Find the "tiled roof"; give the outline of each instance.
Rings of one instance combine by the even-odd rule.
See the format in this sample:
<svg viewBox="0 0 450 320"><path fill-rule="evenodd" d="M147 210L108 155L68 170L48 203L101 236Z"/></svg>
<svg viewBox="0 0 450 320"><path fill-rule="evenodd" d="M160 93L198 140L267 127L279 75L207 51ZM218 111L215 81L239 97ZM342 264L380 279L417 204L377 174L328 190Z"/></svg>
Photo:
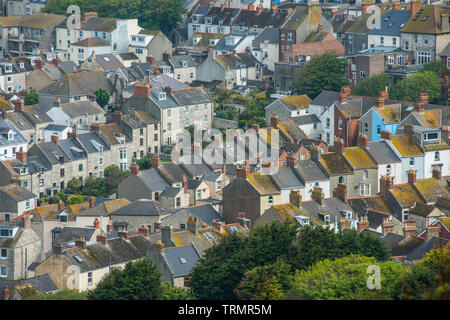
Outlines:
<svg viewBox="0 0 450 320"><path fill-rule="evenodd" d="M403 184L405 185L399 185L393 186L391 190L390 191L393 196L402 208L409 208L414 207L416 203L422 203L424 202L420 197L415 190L412 185L408 184Z"/></svg>
<svg viewBox="0 0 450 320"><path fill-rule="evenodd" d="M94 37L89 37L91 38L86 38L82 40L71 44L72 46L89 47L95 47L106 46L110 46L110 43L107 42L101 39Z"/></svg>
<svg viewBox="0 0 450 320"><path fill-rule="evenodd" d="M34 194L14 183L11 184L3 186L0 187L0 192L2 192L6 194L16 201L22 201L38 197Z"/></svg>
<svg viewBox="0 0 450 320"><path fill-rule="evenodd" d="M331 174L344 174L353 173L352 169L348 163L347 163L342 154L334 152L334 153L321 154L321 163L330 175Z"/></svg>
<svg viewBox="0 0 450 320"><path fill-rule="evenodd" d="M393 135L391 141L392 144L403 157L414 156L418 156L423 155L423 153L419 147L411 137L407 135Z"/></svg>
<svg viewBox="0 0 450 320"><path fill-rule="evenodd" d="M359 146L354 146L356 147L348 147L344 149L344 155L353 167L353 168L358 169L377 168L377 165L365 149Z"/></svg>
<svg viewBox="0 0 450 320"><path fill-rule="evenodd" d="M450 9L437 6L433 5L423 5L416 13L405 25L401 30L401 32L406 33L436 34L447 33L450 31L445 31L441 30L441 16L446 14L447 20L450 13Z"/></svg>
<svg viewBox="0 0 450 320"><path fill-rule="evenodd" d="M327 52L334 52L338 55L345 55L345 47L335 38L329 33L319 33L320 37L311 37L311 39L307 39L304 43L293 44L287 54L290 55L293 60L296 61L295 56L300 56L304 55L311 56L315 56L323 54Z"/></svg>
<svg viewBox="0 0 450 320"><path fill-rule="evenodd" d="M280 192L276 186L271 179L272 178L268 175L263 175L256 173L250 173L248 176L248 181L257 191L259 193L262 195L279 194Z"/></svg>
<svg viewBox="0 0 450 320"><path fill-rule="evenodd" d="M4 27L26 27L40 29L44 29L61 20L66 17L63 15L52 14L44 13L36 13L32 15L16 15L5 17L0 17L0 24Z"/></svg>
<svg viewBox="0 0 450 320"><path fill-rule="evenodd" d="M311 101L312 101L308 96L304 94L305 95L299 95L286 97L280 99L283 104L287 106L290 110L302 109L306 109L308 108Z"/></svg>
<svg viewBox="0 0 450 320"><path fill-rule="evenodd" d="M429 178L425 179L418 179L414 186L423 198L428 202L432 202L432 203L436 202L439 197L450 198L450 195L445 188L441 182L433 178Z"/></svg>

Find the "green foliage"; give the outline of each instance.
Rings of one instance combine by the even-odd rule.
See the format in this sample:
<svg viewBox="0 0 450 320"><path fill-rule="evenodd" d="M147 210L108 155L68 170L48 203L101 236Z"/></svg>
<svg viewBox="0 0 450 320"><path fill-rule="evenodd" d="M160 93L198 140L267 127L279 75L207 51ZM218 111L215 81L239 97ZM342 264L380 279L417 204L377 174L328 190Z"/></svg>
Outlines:
<svg viewBox="0 0 450 320"><path fill-rule="evenodd" d="M24 104L27 105L34 105L38 103L38 96L35 90L34 89L30 89L32 90L26 92L24 98Z"/></svg>
<svg viewBox="0 0 450 320"><path fill-rule="evenodd" d="M173 287L169 282L163 282L162 285L162 289L161 300L196 300L194 295L191 289Z"/></svg>
<svg viewBox="0 0 450 320"><path fill-rule="evenodd" d="M67 205L71 205L81 203L85 201L86 200L85 196L79 195L69 195L67 199Z"/></svg>
<svg viewBox="0 0 450 320"><path fill-rule="evenodd" d="M401 299L403 289L405 276L410 272L409 268L404 267L400 264L392 261L378 263L375 258L371 258L355 255L351 255L346 257L334 260L326 259L318 262L306 270L296 271L294 278L292 288L288 294L288 298L293 299L344 300ZM373 271L368 273L368 267L376 264L380 269L380 289L369 289L367 285L369 276L373 275Z"/></svg>
<svg viewBox="0 0 450 320"><path fill-rule="evenodd" d="M114 268L111 273L107 275L102 279L94 290L89 293L89 298L95 300L155 300L160 299L163 291L160 278L161 275L154 264L147 259L143 258L136 261L127 263L124 269Z"/></svg>
<svg viewBox="0 0 450 320"><path fill-rule="evenodd" d="M357 95L366 96L377 97L380 91L385 90L386 87L390 88L392 85L392 79L387 73L381 73L383 74L376 75L364 80L352 89L352 93ZM388 88L388 92L390 92L389 90Z"/></svg>
<svg viewBox="0 0 450 320"><path fill-rule="evenodd" d="M69 5L74 4L78 5L83 13L93 11L98 12L100 16L123 19L133 19L137 18L140 26L146 29L159 30L167 34L176 26L177 22L181 22L182 16L186 11L183 6L185 0L153 0L149 1L143 0L101 0L97 1L87 0L48 0L46 6L43 11L62 14L66 14L66 11Z"/></svg>
<svg viewBox="0 0 450 320"><path fill-rule="evenodd" d="M117 188L119 184L129 176L130 172L128 171L121 170L118 166L114 165L113 165L106 167L104 171L105 183L107 188L107 192L110 194L117 192Z"/></svg>
<svg viewBox="0 0 450 320"><path fill-rule="evenodd" d="M306 94L313 100L318 94L324 90L340 91L341 86L349 84L346 74L347 63L345 59L341 59L337 54L330 52L325 53L325 54L313 57L298 73L298 78L300 79L296 84L297 91L301 94Z"/></svg>
<svg viewBox="0 0 450 320"><path fill-rule="evenodd" d="M51 294L40 294L31 296L26 299L27 300L88 300L88 292L78 292L73 290L67 289L62 289L64 290L60 290L55 293Z"/></svg>
<svg viewBox="0 0 450 320"><path fill-rule="evenodd" d="M435 73L431 71L426 71L422 72L419 72L405 79L397 84L393 86L392 90L389 91L389 97L393 99L399 100L412 101L416 101L420 93L425 92L428 94L429 99L430 103L438 103L442 102L441 91L441 84L439 76Z"/></svg>
<svg viewBox="0 0 450 320"><path fill-rule="evenodd" d="M110 96L107 90L103 88L98 88L95 92L96 98L96 102L103 108L109 103L110 97Z"/></svg>
<svg viewBox="0 0 450 320"><path fill-rule="evenodd" d="M143 170L151 168L152 164L152 160L146 155L142 157L137 161L137 165L138 164L140 170Z"/></svg>
<svg viewBox="0 0 450 320"><path fill-rule="evenodd" d="M436 61L427 63L423 65L423 69L419 72L423 72L430 71L436 74L441 77L442 77L449 74L449 71L444 61L442 60L438 60Z"/></svg>

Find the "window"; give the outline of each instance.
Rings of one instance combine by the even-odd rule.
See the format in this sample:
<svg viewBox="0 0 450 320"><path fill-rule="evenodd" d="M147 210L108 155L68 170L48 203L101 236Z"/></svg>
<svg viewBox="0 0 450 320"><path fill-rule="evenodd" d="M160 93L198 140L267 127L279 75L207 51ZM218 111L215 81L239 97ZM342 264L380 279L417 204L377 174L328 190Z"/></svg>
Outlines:
<svg viewBox="0 0 450 320"><path fill-rule="evenodd" d="M425 133L424 138L424 140L435 140L439 139L439 134L437 132L434 132L430 133Z"/></svg>
<svg viewBox="0 0 450 320"><path fill-rule="evenodd" d="M221 190L221 182L223 181L217 181L216 185L216 189L217 191Z"/></svg>
<svg viewBox="0 0 450 320"><path fill-rule="evenodd" d="M99 165L103 165L103 158L99 158Z"/></svg>
<svg viewBox="0 0 450 320"><path fill-rule="evenodd" d="M30 201L26 201L25 208L26 209L30 209L31 205L30 206Z"/></svg>
<svg viewBox="0 0 450 320"><path fill-rule="evenodd" d="M79 164L79 170L80 172L83 171L83 164Z"/></svg>
<svg viewBox="0 0 450 320"><path fill-rule="evenodd" d="M364 79L366 75L365 76L365 71L360 71L360 78Z"/></svg>
<svg viewBox="0 0 450 320"><path fill-rule="evenodd" d="M190 120L189 118L185 118L184 126L187 127L185 126L189 126Z"/></svg>
<svg viewBox="0 0 450 320"><path fill-rule="evenodd" d="M417 44L418 42L418 36L416 33L414 36L414 43Z"/></svg>
<svg viewBox="0 0 450 320"><path fill-rule="evenodd" d="M339 119L338 122L338 128L341 129L342 129L343 125L343 123L342 119Z"/></svg>
<svg viewBox="0 0 450 320"><path fill-rule="evenodd" d="M393 46L396 46L397 42L397 38L393 37L395 38L392 38Z"/></svg>
<svg viewBox="0 0 450 320"><path fill-rule="evenodd" d="M417 63L419 64L423 64L427 63L431 61L431 53L429 52L422 51L418 51L417 54Z"/></svg>
<svg viewBox="0 0 450 320"><path fill-rule="evenodd" d="M342 184L343 182L344 184L344 180L343 176L340 176L338 179L338 183Z"/></svg>
<svg viewBox="0 0 450 320"><path fill-rule="evenodd" d="M202 194L201 190L197 190L197 199L201 199L202 195Z"/></svg>
<svg viewBox="0 0 450 320"><path fill-rule="evenodd" d="M171 118L172 114L172 110L170 109L168 109L167 112L167 117L170 118Z"/></svg>
<svg viewBox="0 0 450 320"><path fill-rule="evenodd" d="M380 135L381 133L381 126L379 125L377 125L377 135Z"/></svg>
<svg viewBox="0 0 450 320"><path fill-rule="evenodd" d="M1 266L0 269L0 277L7 277L7 267Z"/></svg>
<svg viewBox="0 0 450 320"><path fill-rule="evenodd" d="M6 259L7 257L7 250L6 248L2 248L1 250L0 248L0 258L2 259Z"/></svg>
<svg viewBox="0 0 450 320"><path fill-rule="evenodd" d="M88 283L89 285L93 283L93 277L92 279L93 275L92 272L88 272Z"/></svg>
<svg viewBox="0 0 450 320"><path fill-rule="evenodd" d="M288 33L288 40L291 41L293 40L293 34L292 33Z"/></svg>
<svg viewBox="0 0 450 320"><path fill-rule="evenodd" d="M64 223L68 222L68 218L67 214L63 213L59 215L59 221Z"/></svg>
<svg viewBox="0 0 450 320"><path fill-rule="evenodd" d="M42 187L44 186L44 179L39 179L39 186Z"/></svg>
<svg viewBox="0 0 450 320"><path fill-rule="evenodd" d="M203 122L206 122L204 123L208 122L208 115L203 115Z"/></svg>
<svg viewBox="0 0 450 320"><path fill-rule="evenodd" d="M144 139L142 138L140 138L140 146L143 146L144 142Z"/></svg>
<svg viewBox="0 0 450 320"><path fill-rule="evenodd" d="M409 48L409 42L407 41L405 41L404 44L405 49L408 50Z"/></svg>
<svg viewBox="0 0 450 320"><path fill-rule="evenodd" d="M180 207L181 205L181 201L180 197L177 197L176 200L176 207Z"/></svg>
<svg viewBox="0 0 450 320"><path fill-rule="evenodd" d="M386 171L387 175L390 175L391 173L391 166L389 163L386 167Z"/></svg>
<svg viewBox="0 0 450 320"><path fill-rule="evenodd" d="M273 203L273 196L269 196L268 198L268 202L271 206Z"/></svg>
<svg viewBox="0 0 450 320"><path fill-rule="evenodd" d="M326 127L329 128L330 128L330 120L331 122L330 118L327 118L326 121Z"/></svg>
<svg viewBox="0 0 450 320"><path fill-rule="evenodd" d="M410 166L414 166L415 161L414 158L410 158L409 163Z"/></svg>
<svg viewBox="0 0 450 320"><path fill-rule="evenodd" d="M363 173L363 179L368 179L368 170L364 170Z"/></svg>
<svg viewBox="0 0 450 320"><path fill-rule="evenodd" d="M436 151L435 154L434 160L436 161L440 161L440 155L439 151Z"/></svg>
<svg viewBox="0 0 450 320"><path fill-rule="evenodd" d="M371 189L371 185L369 184L360 184L360 196L369 196L370 194Z"/></svg>
<svg viewBox="0 0 450 320"><path fill-rule="evenodd" d="M409 218L409 210L405 210L403 213L403 221L407 221Z"/></svg>
<svg viewBox="0 0 450 320"><path fill-rule="evenodd" d="M143 49L141 48L136 48L135 51L137 54L142 54L143 53Z"/></svg>
<svg viewBox="0 0 450 320"><path fill-rule="evenodd" d="M64 177L64 168L60 169L60 176L63 177Z"/></svg>
<svg viewBox="0 0 450 320"><path fill-rule="evenodd" d="M365 133L367 134L368 132L368 123L364 123L364 130L363 128L364 132Z"/></svg>
<svg viewBox="0 0 450 320"><path fill-rule="evenodd" d="M127 158L127 150L125 148L121 148L123 149L120 149L120 159L124 160L125 159Z"/></svg>
<svg viewBox="0 0 450 320"><path fill-rule="evenodd" d="M380 41L381 45L384 45L384 37L380 37Z"/></svg>
<svg viewBox="0 0 450 320"><path fill-rule="evenodd" d="M167 131L169 131L170 133L171 129L171 123L167 123Z"/></svg>

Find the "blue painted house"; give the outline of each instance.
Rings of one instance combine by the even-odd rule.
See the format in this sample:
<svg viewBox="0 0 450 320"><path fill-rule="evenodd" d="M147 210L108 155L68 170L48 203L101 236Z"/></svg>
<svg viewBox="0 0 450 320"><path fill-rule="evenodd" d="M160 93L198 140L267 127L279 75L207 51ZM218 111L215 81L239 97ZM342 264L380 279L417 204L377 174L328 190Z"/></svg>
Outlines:
<svg viewBox="0 0 450 320"><path fill-rule="evenodd" d="M368 110L359 120L359 124L360 132L366 134L370 141L379 141L381 138L381 131L387 131L394 135L397 134L398 128L401 118L401 105L400 103L385 105L381 102L377 102L377 104Z"/></svg>

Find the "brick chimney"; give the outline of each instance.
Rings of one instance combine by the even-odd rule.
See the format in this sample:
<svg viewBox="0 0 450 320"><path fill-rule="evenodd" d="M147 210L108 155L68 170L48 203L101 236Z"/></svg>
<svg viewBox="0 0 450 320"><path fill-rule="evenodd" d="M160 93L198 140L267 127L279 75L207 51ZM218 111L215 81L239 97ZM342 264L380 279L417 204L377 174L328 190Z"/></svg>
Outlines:
<svg viewBox="0 0 450 320"><path fill-rule="evenodd" d="M106 227L107 229L107 231L108 233L114 231L114 225L113 227L112 222L113 221L109 220Z"/></svg>
<svg viewBox="0 0 450 320"><path fill-rule="evenodd" d="M250 3L248 6L248 10L253 11L255 11L255 8L253 3Z"/></svg>
<svg viewBox="0 0 450 320"><path fill-rule="evenodd" d="M364 148L368 148L368 138L364 133L360 133L357 138L357 145Z"/></svg>
<svg viewBox="0 0 450 320"><path fill-rule="evenodd" d="M155 58L150 54L151 55L146 57L146 62L152 65L155 65Z"/></svg>
<svg viewBox="0 0 450 320"><path fill-rule="evenodd" d="M82 21L86 21L91 18L94 17L98 17L98 13L96 12L84 12L82 15Z"/></svg>
<svg viewBox="0 0 450 320"><path fill-rule="evenodd" d="M287 155L286 164L287 166L291 167L295 167L297 164L297 158L293 153L292 155L291 153Z"/></svg>
<svg viewBox="0 0 450 320"><path fill-rule="evenodd" d="M392 233L393 231L394 226L392 218L392 216L388 216L383 218L382 227L382 234L384 235L388 233Z"/></svg>
<svg viewBox="0 0 450 320"><path fill-rule="evenodd" d="M120 231L117 233L118 237L125 239L125 240L129 239L128 231Z"/></svg>
<svg viewBox="0 0 450 320"><path fill-rule="evenodd" d="M96 206L96 197L92 196L89 198L89 207L92 208Z"/></svg>
<svg viewBox="0 0 450 320"><path fill-rule="evenodd" d="M198 233L198 222L196 217L188 216L187 229L187 230L191 231L194 235L197 235Z"/></svg>
<svg viewBox="0 0 450 320"><path fill-rule="evenodd" d="M159 168L160 164L160 159L158 155L153 155L152 158L152 168Z"/></svg>
<svg viewBox="0 0 450 320"><path fill-rule="evenodd" d="M15 112L22 112L24 109L24 100L20 99L17 99L9 101L14 105L15 109Z"/></svg>
<svg viewBox="0 0 450 320"><path fill-rule="evenodd" d="M22 217L23 225L23 229L30 229L31 223L31 219L29 213L27 213Z"/></svg>
<svg viewBox="0 0 450 320"><path fill-rule="evenodd" d="M138 232L147 238L148 238L150 234L150 230L147 225L143 224L138 228Z"/></svg>
<svg viewBox="0 0 450 320"><path fill-rule="evenodd" d="M334 145L335 152L337 152L343 154L344 152L344 142L342 138L335 138Z"/></svg>
<svg viewBox="0 0 450 320"><path fill-rule="evenodd" d="M96 218L93 224L94 224L94 228L96 229L100 229L100 221Z"/></svg>
<svg viewBox="0 0 450 320"><path fill-rule="evenodd" d="M169 226L166 226L162 227L161 237L161 241L164 245L166 247L173 247L174 245L172 241L173 239L173 228L170 224Z"/></svg>
<svg viewBox="0 0 450 320"><path fill-rule="evenodd" d="M311 148L310 155L311 153L311 160L320 161L321 159L321 154L320 147L316 145L313 145Z"/></svg>
<svg viewBox="0 0 450 320"><path fill-rule="evenodd" d="M134 94L136 97L149 98L150 94L150 87L148 83L146 82L136 82L134 85ZM156 67L155 71L157 69Z"/></svg>
<svg viewBox="0 0 450 320"><path fill-rule="evenodd" d="M155 222L154 223L154 232L160 232L161 230L162 224L159 217L158 216L158 220Z"/></svg>
<svg viewBox="0 0 450 320"><path fill-rule="evenodd" d="M386 196L388 190L392 189L393 185L393 184L391 176L387 175L380 177L380 195Z"/></svg>
<svg viewBox="0 0 450 320"><path fill-rule="evenodd" d="M427 226L426 231L426 239L429 240L434 237L439 237L440 233L439 226L433 226L429 225L431 226Z"/></svg>
<svg viewBox="0 0 450 320"><path fill-rule="evenodd" d="M246 228L249 229L250 229L250 219L246 218L246 213L244 212L238 212L237 216L237 220L241 226Z"/></svg>
<svg viewBox="0 0 450 320"><path fill-rule="evenodd" d="M408 220L404 222L404 227L403 229L405 238L406 237L411 237L411 236L416 234L417 230L415 221L411 220Z"/></svg>
<svg viewBox="0 0 450 320"><path fill-rule="evenodd" d="M341 87L341 89L340 93L345 93L346 95L350 95L351 93L351 87L349 85L345 85Z"/></svg>
<svg viewBox="0 0 450 320"><path fill-rule="evenodd" d="M43 62L39 59L38 58L35 62L35 68L38 69L42 69L43 67Z"/></svg>
<svg viewBox="0 0 450 320"><path fill-rule="evenodd" d="M387 131L381 131L381 139L390 140L392 139L392 135L391 132Z"/></svg>
<svg viewBox="0 0 450 320"><path fill-rule="evenodd" d="M345 218L339 220L339 230L342 232L346 230L350 230L351 228L351 221L349 219Z"/></svg>
<svg viewBox="0 0 450 320"><path fill-rule="evenodd" d="M368 230L369 230L369 224L370 226L367 216L362 216L358 222L357 224L357 228L358 232L359 232L365 229Z"/></svg>
<svg viewBox="0 0 450 320"><path fill-rule="evenodd" d="M92 123L90 126L90 131L95 132L99 132L101 127L101 124L97 123Z"/></svg>
<svg viewBox="0 0 450 320"><path fill-rule="evenodd" d="M224 231L224 222L220 221L216 219L215 218L212 222L212 227L214 227L219 233L223 233Z"/></svg>
<svg viewBox="0 0 450 320"><path fill-rule="evenodd" d="M434 165L432 169L432 177L439 181L442 179L441 168L439 165Z"/></svg>
<svg viewBox="0 0 450 320"><path fill-rule="evenodd" d="M139 165L137 163L133 162L130 166L130 171L132 175L139 175Z"/></svg>
<svg viewBox="0 0 450 320"><path fill-rule="evenodd" d="M320 33L324 32L323 31L323 26L320 24L318 24L317 28L317 32Z"/></svg>
<svg viewBox="0 0 450 320"><path fill-rule="evenodd" d="M380 108L384 107L384 98L382 97L377 97L376 100L376 107L379 108Z"/></svg>
<svg viewBox="0 0 450 320"><path fill-rule="evenodd" d="M4 300L8 300L10 295L10 291L8 286L6 286L3 288L2 295L2 299Z"/></svg>
<svg viewBox="0 0 450 320"><path fill-rule="evenodd" d="M412 170L412 169L408 171L408 184L415 184L417 181L416 172L416 170Z"/></svg>
<svg viewBox="0 0 450 320"><path fill-rule="evenodd" d="M248 177L248 173L249 173L247 165L238 165L238 167L236 169L236 178L239 179L247 179Z"/></svg>
<svg viewBox="0 0 450 320"><path fill-rule="evenodd" d="M291 190L289 198L290 203L291 203L300 208L302 205L302 197L300 192L298 191Z"/></svg>
<svg viewBox="0 0 450 320"><path fill-rule="evenodd" d="M263 11L263 6L259 4L256 8L256 11L257 15L261 14Z"/></svg>
<svg viewBox="0 0 450 320"><path fill-rule="evenodd" d="M225 177L227 173L226 170L226 164L224 164L223 163L221 172L224 177Z"/></svg>
<svg viewBox="0 0 450 320"><path fill-rule="evenodd" d="M342 103L346 103L347 101L347 94L343 93L340 93L339 96L339 102Z"/></svg>
<svg viewBox="0 0 450 320"><path fill-rule="evenodd" d="M418 10L420 9L421 5L421 0L411 0L411 8L410 15L411 17L415 15Z"/></svg>
<svg viewBox="0 0 450 320"><path fill-rule="evenodd" d="M58 135L52 135L51 137L51 141L56 144L59 144L59 139Z"/></svg>
<svg viewBox="0 0 450 320"><path fill-rule="evenodd" d="M68 132L67 137L69 139L76 139L78 135L77 136L77 131L75 127L74 129L73 127L72 132Z"/></svg>
<svg viewBox="0 0 450 320"><path fill-rule="evenodd" d="M58 211L60 211L64 209L65 207L64 201L63 203L61 200L58 202Z"/></svg>
<svg viewBox="0 0 450 320"><path fill-rule="evenodd" d="M424 111L424 104L422 102L418 101L419 102L416 102L414 111L418 113L423 113Z"/></svg>
<svg viewBox="0 0 450 320"><path fill-rule="evenodd" d="M385 90L381 90L379 93L378 97L380 98L384 98L382 99L386 100L388 99L388 92Z"/></svg>
<svg viewBox="0 0 450 320"><path fill-rule="evenodd" d="M428 104L429 100L428 98L428 94L425 92L421 92L423 93L420 93L418 98L418 102L420 102L424 104Z"/></svg>
<svg viewBox="0 0 450 320"><path fill-rule="evenodd" d="M23 151L17 151L16 154L16 159L22 161L24 163L27 157L27 153Z"/></svg>
<svg viewBox="0 0 450 320"><path fill-rule="evenodd" d="M324 193L322 189L323 188L318 187L314 187L312 193L311 198L317 202L321 205L325 204L324 203L324 197L325 199Z"/></svg>
<svg viewBox="0 0 450 320"><path fill-rule="evenodd" d="M113 115L112 113L113 122L119 125L121 124L122 112L123 111L118 110L114 110Z"/></svg>
<svg viewBox="0 0 450 320"><path fill-rule="evenodd" d="M61 243L54 243L52 246L52 253L56 255L62 255L64 251L64 245Z"/></svg>
<svg viewBox="0 0 450 320"><path fill-rule="evenodd" d="M108 243L108 238L107 236L99 235L98 235L96 240L98 241L96 242L100 242L104 244L105 245L109 244Z"/></svg>
<svg viewBox="0 0 450 320"><path fill-rule="evenodd" d="M278 13L279 12L278 8L276 4L272 4L272 12L274 13Z"/></svg>
<svg viewBox="0 0 450 320"><path fill-rule="evenodd" d="M187 178L184 174L182 177L182 184L184 191L185 194L189 193L188 192L188 183Z"/></svg>
<svg viewBox="0 0 450 320"><path fill-rule="evenodd" d="M84 237L81 237L81 238L75 241L75 246L79 247L81 249L86 249L86 241Z"/></svg>
<svg viewBox="0 0 450 320"><path fill-rule="evenodd" d="M59 97L54 97L53 102L53 106L59 108L61 108L61 101Z"/></svg>
<svg viewBox="0 0 450 320"><path fill-rule="evenodd" d="M153 73L154 76L159 76L160 75L160 71L158 66L155 66Z"/></svg>
<svg viewBox="0 0 450 320"><path fill-rule="evenodd" d="M273 113L271 117L271 126L275 128L279 127L278 126L279 118L278 119L278 114L274 113Z"/></svg>
<svg viewBox="0 0 450 320"><path fill-rule="evenodd" d="M395 0L394 3L394 10L399 11L401 10L401 5L400 0Z"/></svg>
<svg viewBox="0 0 450 320"><path fill-rule="evenodd" d="M348 201L347 190L346 184L339 183L337 187L334 189L333 193L333 197L337 197L341 199L342 201L346 203Z"/></svg>

